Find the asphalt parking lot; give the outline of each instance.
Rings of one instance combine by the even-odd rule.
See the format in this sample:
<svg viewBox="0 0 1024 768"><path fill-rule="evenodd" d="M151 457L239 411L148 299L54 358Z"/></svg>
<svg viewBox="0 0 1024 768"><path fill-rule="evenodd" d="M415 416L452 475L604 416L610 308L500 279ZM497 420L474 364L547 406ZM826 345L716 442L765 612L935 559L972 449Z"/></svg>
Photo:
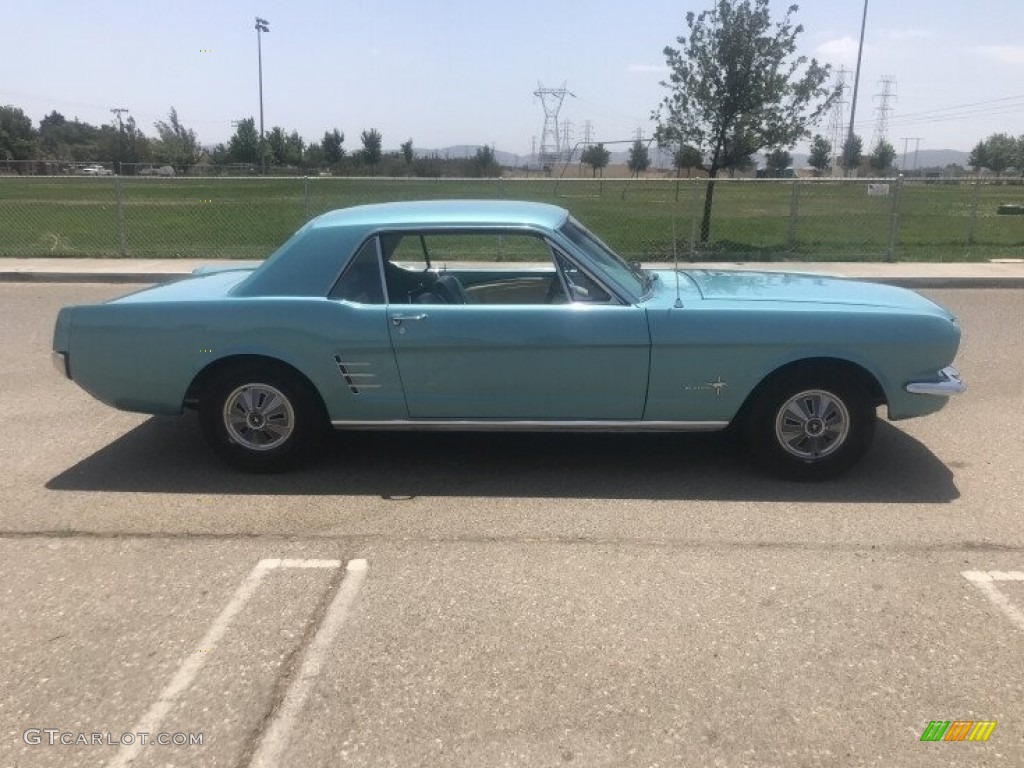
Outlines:
<svg viewBox="0 0 1024 768"><path fill-rule="evenodd" d="M0 461L0 766L450 766L617 766L1024 765L1024 495L1024 290L924 290L958 314L965 331L958 366L971 389L938 415L908 422L880 423L872 453L847 478L815 486L781 482L752 469L731 441L715 436L339 434L314 464L285 476L253 477L222 469L204 444L195 417L154 418L112 411L54 373L48 357L52 323L58 307L127 293L124 285L0 284L0 393L5 403ZM920 742L927 724L934 721L996 721L986 742ZM160 734L203 743L139 744Z"/></svg>

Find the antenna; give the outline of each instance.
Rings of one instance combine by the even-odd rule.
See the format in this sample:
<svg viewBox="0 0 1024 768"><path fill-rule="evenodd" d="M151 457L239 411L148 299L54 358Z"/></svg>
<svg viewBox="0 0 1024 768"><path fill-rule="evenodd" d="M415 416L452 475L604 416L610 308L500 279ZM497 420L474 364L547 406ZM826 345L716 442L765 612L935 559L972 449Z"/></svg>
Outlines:
<svg viewBox="0 0 1024 768"><path fill-rule="evenodd" d="M673 213L672 223L673 241L673 252L674 264L675 280L676 298L673 306L678 309L683 307L680 292L680 280L678 258L677 238L676 233L676 217Z"/></svg>

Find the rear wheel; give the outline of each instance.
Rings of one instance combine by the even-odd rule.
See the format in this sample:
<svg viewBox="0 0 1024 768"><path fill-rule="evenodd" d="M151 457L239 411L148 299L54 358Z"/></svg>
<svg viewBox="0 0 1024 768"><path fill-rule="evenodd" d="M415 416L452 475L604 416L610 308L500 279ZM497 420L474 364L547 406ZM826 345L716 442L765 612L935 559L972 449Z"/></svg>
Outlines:
<svg viewBox="0 0 1024 768"><path fill-rule="evenodd" d="M226 463L244 471L267 473L285 471L307 454L323 431L324 419L318 397L307 382L289 371L274 367L248 366L222 372L212 380L200 398L200 418L207 441Z"/></svg>
<svg viewBox="0 0 1024 768"><path fill-rule="evenodd" d="M876 417L869 390L860 377L847 375L836 370L814 368L785 373L765 383L752 402L747 421L747 441L757 461L771 470L788 478L802 480L821 480L835 477L847 471L863 456L872 439Z"/></svg>

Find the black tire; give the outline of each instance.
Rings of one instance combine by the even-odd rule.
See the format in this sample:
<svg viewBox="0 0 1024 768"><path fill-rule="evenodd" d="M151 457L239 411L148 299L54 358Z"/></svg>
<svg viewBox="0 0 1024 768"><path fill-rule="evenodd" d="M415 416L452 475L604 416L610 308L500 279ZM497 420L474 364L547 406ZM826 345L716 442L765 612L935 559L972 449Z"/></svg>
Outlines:
<svg viewBox="0 0 1024 768"><path fill-rule="evenodd" d="M747 444L757 462L771 471L789 479L811 481L831 479L845 473L861 459L872 441L876 419L875 407L868 387L862 376L835 369L815 367L794 369L767 380L754 395L748 411L745 426Z"/></svg>
<svg viewBox="0 0 1024 768"><path fill-rule="evenodd" d="M218 456L229 465L243 471L258 473L273 473L287 471L307 455L319 441L325 431L326 419L320 399L306 380L281 366L250 364L226 370L214 376L200 396L199 415L205 437Z"/></svg>

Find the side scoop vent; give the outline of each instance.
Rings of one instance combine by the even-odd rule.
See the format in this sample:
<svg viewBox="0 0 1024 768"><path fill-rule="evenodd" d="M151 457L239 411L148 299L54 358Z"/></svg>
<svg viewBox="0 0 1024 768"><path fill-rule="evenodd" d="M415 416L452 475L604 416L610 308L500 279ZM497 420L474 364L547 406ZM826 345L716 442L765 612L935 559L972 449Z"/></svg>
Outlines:
<svg viewBox="0 0 1024 768"><path fill-rule="evenodd" d="M380 388L381 385L374 383L377 375L369 370L372 365L368 362L344 362L340 356L335 355L334 359L341 375L352 393L358 395L365 390Z"/></svg>

